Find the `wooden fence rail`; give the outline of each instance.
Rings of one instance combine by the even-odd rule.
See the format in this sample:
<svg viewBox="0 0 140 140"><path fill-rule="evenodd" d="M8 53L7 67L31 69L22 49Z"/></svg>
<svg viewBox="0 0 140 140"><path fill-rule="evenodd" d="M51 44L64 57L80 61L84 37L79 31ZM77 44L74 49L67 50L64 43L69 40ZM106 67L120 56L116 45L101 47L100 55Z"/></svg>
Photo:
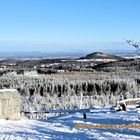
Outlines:
<svg viewBox="0 0 140 140"><path fill-rule="evenodd" d="M74 113L79 112L83 113L83 117L86 118L85 115L86 117L86 113L90 112L90 109L76 109L74 110L43 110L39 111L41 110L37 111L21 111L21 116L22 116L29 119L46 119L50 117L51 116L61 116L63 114L70 114Z"/></svg>
<svg viewBox="0 0 140 140"><path fill-rule="evenodd" d="M127 110L127 106L130 105L136 105L136 107L140 107L140 98L135 98L133 99L127 99L119 101L117 101L117 105L115 106L119 109L117 110L122 110L126 111Z"/></svg>

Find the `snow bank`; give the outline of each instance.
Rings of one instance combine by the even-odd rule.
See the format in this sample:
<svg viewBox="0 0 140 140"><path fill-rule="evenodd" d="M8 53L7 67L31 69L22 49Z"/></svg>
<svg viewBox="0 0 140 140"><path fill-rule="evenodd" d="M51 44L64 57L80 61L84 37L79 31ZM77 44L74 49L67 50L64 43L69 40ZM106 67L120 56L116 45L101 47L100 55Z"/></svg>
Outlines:
<svg viewBox="0 0 140 140"><path fill-rule="evenodd" d="M125 125L130 124L139 124L140 126L140 118L138 113L134 113L128 112L130 113L122 112L113 113L105 108L104 111L99 109L98 112L94 113L87 113L87 119L83 119L83 114L81 113L76 113L59 117L53 117L47 120L28 120L14 121L10 121L0 120L0 140L6 139L11 140L16 140L14 139L23 140L47 140L51 139L56 140L69 140L73 139L78 140L96 139L121 140L127 139L128 140L139 140L140 138L140 129L134 129L136 128L130 129L83 129L75 128L76 124L89 124L93 125L100 124L112 124L116 125L123 124Z"/></svg>

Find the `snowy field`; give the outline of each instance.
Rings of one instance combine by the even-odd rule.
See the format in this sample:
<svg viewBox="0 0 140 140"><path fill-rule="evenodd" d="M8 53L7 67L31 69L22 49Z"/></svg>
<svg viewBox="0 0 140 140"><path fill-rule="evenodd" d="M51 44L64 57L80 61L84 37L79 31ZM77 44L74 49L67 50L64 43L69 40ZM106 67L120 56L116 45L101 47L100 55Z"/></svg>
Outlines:
<svg viewBox="0 0 140 140"><path fill-rule="evenodd" d="M83 119L83 114L81 113L77 113L66 115L64 115L60 117L56 117L50 118L47 120L27 120L23 119L19 121L12 121L0 120L0 140L47 140L45 139L52 140L89 140L87 139L92 140L96 139L101 140L106 140L104 139L111 140L127 140L140 140L140 129L133 128L129 129L111 129L101 128L84 129L76 128L75 125L80 123L81 124L89 125L90 124L94 125L97 124L112 124L116 125L123 124L127 125L130 124L140 124L140 115L137 111L121 112L113 112L108 109L94 109L96 110L92 110L92 114L91 112L87 113L87 119Z"/></svg>

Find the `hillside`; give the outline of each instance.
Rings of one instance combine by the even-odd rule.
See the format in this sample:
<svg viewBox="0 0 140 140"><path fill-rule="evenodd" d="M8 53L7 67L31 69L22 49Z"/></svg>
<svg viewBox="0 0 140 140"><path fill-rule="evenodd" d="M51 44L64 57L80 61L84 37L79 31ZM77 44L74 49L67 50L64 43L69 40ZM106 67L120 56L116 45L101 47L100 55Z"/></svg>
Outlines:
<svg viewBox="0 0 140 140"><path fill-rule="evenodd" d="M42 58L38 59L30 59L26 60L18 59L19 60L13 59L8 59L2 60L0 61L0 65L9 65L13 64L18 65L31 66L43 64L50 63L60 63L61 61L61 59L45 59Z"/></svg>
<svg viewBox="0 0 140 140"><path fill-rule="evenodd" d="M118 60L124 59L122 57L114 55L101 52L94 52L92 53L91 53L85 56L86 57L82 57L79 59L112 59L115 60L113 59Z"/></svg>
<svg viewBox="0 0 140 140"><path fill-rule="evenodd" d="M127 70L140 71L140 59L125 59L127 60L122 60L118 61L105 63L94 66L93 69L100 70L110 71L118 69L119 70Z"/></svg>

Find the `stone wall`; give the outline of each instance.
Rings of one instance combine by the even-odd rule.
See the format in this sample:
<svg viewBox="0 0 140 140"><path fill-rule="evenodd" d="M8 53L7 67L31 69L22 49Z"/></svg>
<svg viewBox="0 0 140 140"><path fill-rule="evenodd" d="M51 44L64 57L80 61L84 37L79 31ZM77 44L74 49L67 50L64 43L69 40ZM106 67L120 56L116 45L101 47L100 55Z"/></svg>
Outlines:
<svg viewBox="0 0 140 140"><path fill-rule="evenodd" d="M4 119L15 120L19 120L20 118L20 95L16 89L0 89L0 119Z"/></svg>

